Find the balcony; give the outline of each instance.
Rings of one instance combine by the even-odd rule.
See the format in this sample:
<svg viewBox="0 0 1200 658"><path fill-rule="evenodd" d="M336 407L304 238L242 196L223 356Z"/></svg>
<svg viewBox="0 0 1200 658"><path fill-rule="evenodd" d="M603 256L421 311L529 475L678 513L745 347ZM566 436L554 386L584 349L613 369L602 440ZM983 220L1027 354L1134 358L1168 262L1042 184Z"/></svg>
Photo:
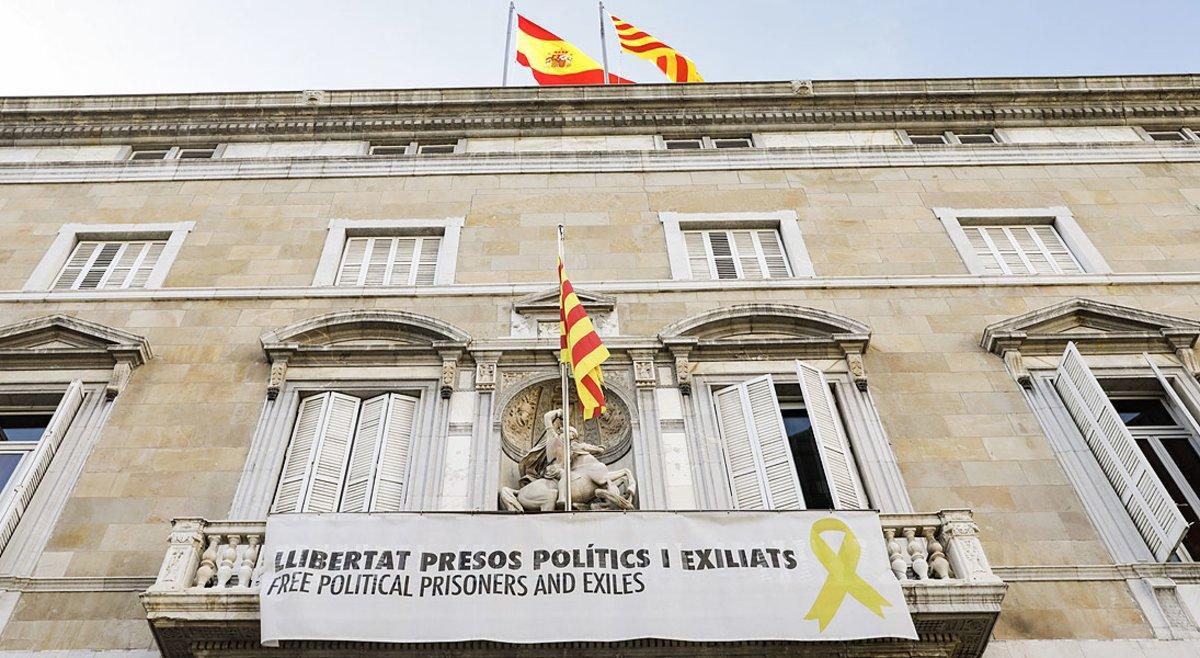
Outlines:
<svg viewBox="0 0 1200 658"><path fill-rule="evenodd" d="M175 519L166 555L155 584L140 596L149 622L163 656L261 655L350 656L372 653L387 655L495 656L501 653L525 656L560 655L568 648L575 656L612 656L613 644L583 643L514 646L488 642L442 644L384 645L340 642L318 643L308 642L286 643L279 649L262 648L259 641L258 569L266 524L262 521L208 521L197 518ZM830 643L758 642L732 645L739 647L754 646L754 655L827 655L832 651L845 656L920 656L962 658L981 656L996 620L1007 586L991 571L977 536L978 529L969 510L945 510L939 513L882 515L883 536L892 570L900 581L921 640L884 640L837 643L834 651ZM649 639L617 643L621 655L692 656L702 649L697 644ZM731 645L715 645L725 654Z"/></svg>

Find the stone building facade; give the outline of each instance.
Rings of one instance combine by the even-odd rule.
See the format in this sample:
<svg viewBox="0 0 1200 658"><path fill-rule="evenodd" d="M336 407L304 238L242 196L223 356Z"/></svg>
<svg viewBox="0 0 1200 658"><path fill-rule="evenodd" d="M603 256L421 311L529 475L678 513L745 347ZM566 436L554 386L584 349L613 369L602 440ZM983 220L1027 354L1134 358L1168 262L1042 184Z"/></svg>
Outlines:
<svg viewBox="0 0 1200 658"><path fill-rule="evenodd" d="M838 645L844 655L979 656L1197 655L1200 644L1200 535L1187 531L1200 490L1200 388L1195 351L1200 316L1200 76L765 83L0 99L0 459L5 481L0 521L0 656L49 651L127 655L249 655L259 652L252 566L268 512L322 508L316 486L289 472L301 420L381 404L408 419L401 476L371 509L491 511L555 394L555 227L566 225L569 272L614 355L606 374L615 413L602 435L606 462L636 474L640 509L723 509L762 506L775 486L729 467L737 395L756 389L774 401L765 418L821 424L845 447L843 464L795 476L811 506L879 509L886 543L923 639ZM295 646L274 653L429 652L431 647ZM620 648L631 655L686 655L719 649L643 641ZM739 645L720 652L822 654L829 646ZM504 646L457 646L462 655L504 655ZM614 647L578 646L580 655L610 655ZM554 646L524 649L526 655L561 653Z"/></svg>

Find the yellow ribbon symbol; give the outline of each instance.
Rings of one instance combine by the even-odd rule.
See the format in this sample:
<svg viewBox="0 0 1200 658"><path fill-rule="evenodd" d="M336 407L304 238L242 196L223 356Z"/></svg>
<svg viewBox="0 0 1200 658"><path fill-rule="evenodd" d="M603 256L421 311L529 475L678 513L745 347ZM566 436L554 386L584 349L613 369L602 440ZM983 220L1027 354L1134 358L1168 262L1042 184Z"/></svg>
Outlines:
<svg viewBox="0 0 1200 658"><path fill-rule="evenodd" d="M882 608L893 605L855 572L861 556L861 545L851 530L842 520L830 517L815 522L810 533L810 545L815 556L829 574L811 608L803 619L819 621L819 630L823 631L836 615L847 594L853 597L881 618L885 617ZM831 531L843 532L844 538L836 554L820 534Z"/></svg>

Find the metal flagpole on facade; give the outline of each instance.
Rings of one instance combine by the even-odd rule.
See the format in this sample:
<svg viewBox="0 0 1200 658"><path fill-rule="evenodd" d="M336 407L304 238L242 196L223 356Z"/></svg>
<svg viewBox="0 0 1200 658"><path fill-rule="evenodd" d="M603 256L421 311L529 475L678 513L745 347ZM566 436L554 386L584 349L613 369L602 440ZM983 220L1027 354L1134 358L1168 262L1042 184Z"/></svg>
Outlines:
<svg viewBox="0 0 1200 658"><path fill-rule="evenodd" d="M603 2L599 1L600 40L601 39L604 84L609 84L609 66L607 54L606 31L605 27L606 17Z"/></svg>
<svg viewBox="0 0 1200 658"><path fill-rule="evenodd" d="M569 363L561 358L562 354L560 349L560 364L563 420L562 424L563 450L563 471L565 499L564 504L564 511L572 511L571 472L570 419L569 406ZM565 225L558 224L558 254L560 269L558 273L559 283L560 335L565 335L566 328L565 319L561 317L564 303L562 296L562 273L565 268Z"/></svg>
<svg viewBox="0 0 1200 658"><path fill-rule="evenodd" d="M505 41L505 47L503 63L502 86L507 86L507 82L510 56L511 50L511 39L512 35L513 19L515 11L515 2L510 0L507 16L506 36Z"/></svg>

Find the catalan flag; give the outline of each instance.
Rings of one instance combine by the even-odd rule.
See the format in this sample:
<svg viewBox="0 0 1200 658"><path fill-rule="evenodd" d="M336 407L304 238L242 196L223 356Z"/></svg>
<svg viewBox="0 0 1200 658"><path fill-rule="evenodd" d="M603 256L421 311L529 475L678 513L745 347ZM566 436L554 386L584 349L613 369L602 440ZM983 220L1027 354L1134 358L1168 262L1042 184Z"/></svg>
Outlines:
<svg viewBox="0 0 1200 658"><path fill-rule="evenodd" d="M647 60L653 61L660 70L673 82L703 82L704 80L697 71L694 63L675 50L645 32L613 15L610 15L617 31L622 50Z"/></svg>
<svg viewBox="0 0 1200 658"><path fill-rule="evenodd" d="M518 28L516 61L523 66L529 67L536 81L541 85L579 85L604 83L603 67L572 44L518 14ZM631 81L609 73L609 84L633 84Z"/></svg>
<svg viewBox="0 0 1200 658"><path fill-rule="evenodd" d="M557 265L560 283L560 358L563 363L570 363L578 396L583 407L583 419L590 419L606 412L601 365L610 356L567 277L561 257Z"/></svg>

